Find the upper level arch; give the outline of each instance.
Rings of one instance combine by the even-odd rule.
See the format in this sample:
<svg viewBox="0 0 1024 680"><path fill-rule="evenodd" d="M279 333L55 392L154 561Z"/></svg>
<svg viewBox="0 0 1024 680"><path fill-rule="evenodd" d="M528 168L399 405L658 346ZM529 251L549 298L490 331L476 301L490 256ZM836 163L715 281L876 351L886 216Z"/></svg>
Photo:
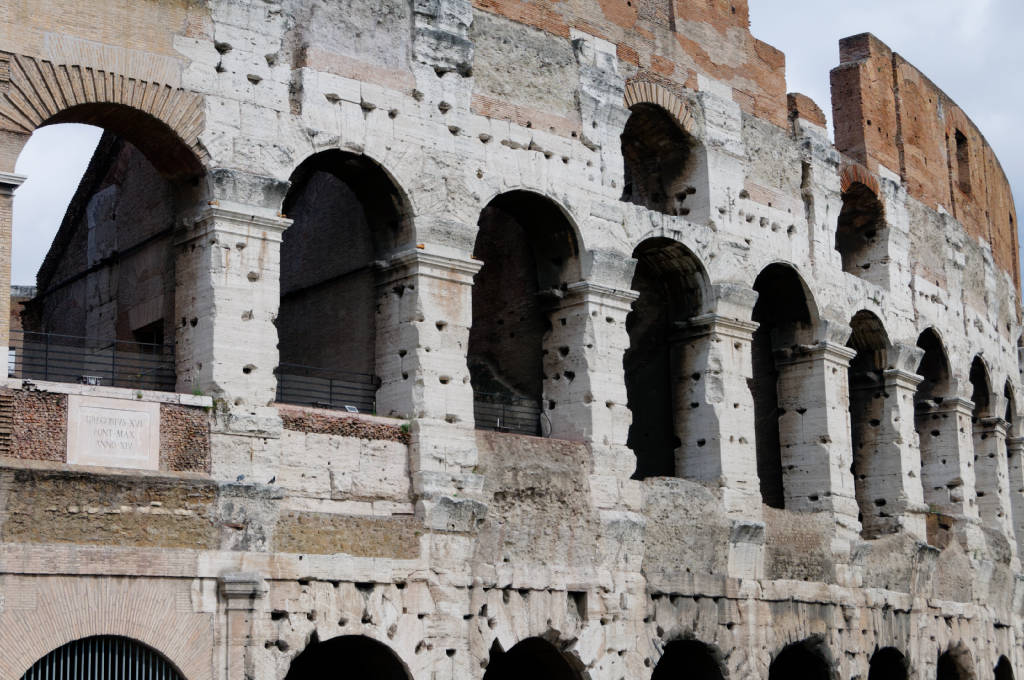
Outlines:
<svg viewBox="0 0 1024 680"><path fill-rule="evenodd" d="M805 680L834 680L834 676L830 656L823 640L818 637L812 637L788 645L776 654L769 667L769 680L785 680L791 678L801 678Z"/></svg>
<svg viewBox="0 0 1024 680"><path fill-rule="evenodd" d="M101 635L77 639L51 651L32 665L22 676L22 680L48 680L59 677L63 680L93 680L98 677L104 680L185 680L184 676L169 660L156 650L131 638L109 635Z"/></svg>
<svg viewBox="0 0 1024 680"><path fill-rule="evenodd" d="M507 650L503 650L499 642L495 641L491 648L489 658L483 680L518 680L524 678L543 678L547 680L586 680L581 663L578 658L561 650L543 637L529 637L519 642Z"/></svg>
<svg viewBox="0 0 1024 680"><path fill-rule="evenodd" d="M203 174L208 155L199 138L206 122L201 95L163 83L89 66L62 64L23 55L0 54L0 59L9 70L9 80L0 82L0 128L27 134L47 124L75 122L96 125L122 136L142 151L161 172L172 178L194 178Z"/></svg>
<svg viewBox="0 0 1024 680"><path fill-rule="evenodd" d="M711 646L695 639L678 639L670 642L665 646L663 654L656 664L650 680L674 680L683 676L695 680L723 680L726 676L720 652Z"/></svg>
<svg viewBox="0 0 1024 680"><path fill-rule="evenodd" d="M285 680L315 680L333 675L341 665L347 676L376 680L412 680L412 676L403 660L387 645L364 635L343 635L320 642L315 632L306 648L292 660Z"/></svg>

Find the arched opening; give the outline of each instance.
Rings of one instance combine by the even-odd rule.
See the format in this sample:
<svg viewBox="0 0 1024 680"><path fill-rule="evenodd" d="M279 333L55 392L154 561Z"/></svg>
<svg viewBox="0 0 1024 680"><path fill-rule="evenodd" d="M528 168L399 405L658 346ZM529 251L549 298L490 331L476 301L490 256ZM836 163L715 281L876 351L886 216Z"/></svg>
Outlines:
<svg viewBox="0 0 1024 680"><path fill-rule="evenodd" d="M206 196L202 165L191 150L166 124L139 110L119 104L84 104L60 112L33 134L18 160L17 169L30 177L15 196L13 283L25 285L19 323L12 324L8 373L20 378L169 391L191 389L190 385L177 385L175 360L176 308L176 272L174 240L183 218L190 217ZM81 175L56 159L42 168L30 167L61 139L84 144L98 138ZM52 235L41 262L26 252L27 262L19 249L41 233ZM75 186L65 210L59 198L61 182ZM33 287L25 278L38 264ZM41 206L47 207L56 220L49 222Z"/></svg>
<svg viewBox="0 0 1024 680"><path fill-rule="evenodd" d="M988 368L981 356L975 356L972 362L969 377L972 387L972 400L974 404L971 422L974 448L976 491L978 510L983 521L991 527L1010 534L1010 522L1009 474L1006 447L1006 428L994 401L995 396Z"/></svg>
<svg viewBox="0 0 1024 680"><path fill-rule="evenodd" d="M650 680L673 680L684 677L694 680L725 680L720 662L710 646L695 640L676 640L667 644L661 657L655 668Z"/></svg>
<svg viewBox="0 0 1024 680"><path fill-rule="evenodd" d="M841 254L843 271L863 278L873 265L880 263L886 255L887 230L883 205L876 194L867 186L859 182L853 182L847 190L842 193L842 206L837 225L835 248Z"/></svg>
<svg viewBox="0 0 1024 680"><path fill-rule="evenodd" d="M975 423L980 419L990 416L991 390L988 369L980 356L975 356L972 362L969 377L972 388L971 400L975 404L972 415Z"/></svg>
<svg viewBox="0 0 1024 680"><path fill-rule="evenodd" d="M511 647L507 652L503 652L499 643L495 641L491 648L490 658L482 680L521 680L525 678L535 678L547 680L580 680L581 676L569 656L560 651L551 643L541 638L532 637L524 640Z"/></svg>
<svg viewBox="0 0 1024 680"><path fill-rule="evenodd" d="M908 663L906 658L898 649L891 647L887 647L878 650L873 654L870 660L868 680L908 680Z"/></svg>
<svg viewBox="0 0 1024 680"><path fill-rule="evenodd" d="M919 335L916 345L923 353L917 372L922 378L915 395L915 428L918 435L921 458L921 478L924 501L931 509L927 524L927 541L933 545L944 545L955 511L951 497L951 490L960 486L961 481L958 446L958 422L957 400L951 398L950 366L943 344L937 332L932 328L927 328Z"/></svg>
<svg viewBox="0 0 1024 680"><path fill-rule="evenodd" d="M709 202L706 157L703 147L694 137L680 127L677 121L658 105L639 102L631 107L631 113L621 136L621 146L624 164L624 185L621 199L669 215L686 216L691 222L707 218L707 206Z"/></svg>
<svg viewBox="0 0 1024 680"><path fill-rule="evenodd" d="M571 346L551 346L552 316L566 296L568 285L579 280L579 248L574 229L559 207L545 197L525 191L512 191L496 197L482 210L473 257L484 262L473 283L472 321L467 358L474 395L474 415L477 428L536 435L549 432L558 400L547 396L551 382L562 379L563 360L570 361ZM545 369L546 363L560 368Z"/></svg>
<svg viewBox="0 0 1024 680"><path fill-rule="evenodd" d="M692 400L680 393L690 388L699 358L692 355L680 326L700 312L706 280L703 268L695 256L680 243L664 238L654 238L642 242L632 254L637 261L631 288L639 294L626 321L630 345L623 358L628 404L633 416L627 443L638 459L634 478L641 479L653 476L669 476L678 474L677 449L684 445L683 433Z"/></svg>
<svg viewBox="0 0 1024 680"><path fill-rule="evenodd" d="M1012 665L1006 656L1000 656L1000 657L994 669L994 676L995 680L1014 680L1014 674Z"/></svg>
<svg viewBox="0 0 1024 680"><path fill-rule="evenodd" d="M282 237L280 274L280 307L276 322L279 340L278 401L336 408L352 407L365 412L375 412L377 337L378 262L412 240L409 213L403 194L383 169L366 156L331 149L309 157L294 171L282 211L294 221Z"/></svg>
<svg viewBox="0 0 1024 680"><path fill-rule="evenodd" d="M1004 385L1004 389L1003 394L1005 402L1005 407L1003 416L1006 424L1007 437L1014 437L1018 436L1016 415L1017 411L1015 393L1011 382L1008 378Z"/></svg>
<svg viewBox="0 0 1024 680"><path fill-rule="evenodd" d="M965 648L955 647L939 655L937 662L936 680L974 680L975 675L972 669L973 665L969 652Z"/></svg>
<svg viewBox="0 0 1024 680"><path fill-rule="evenodd" d="M363 635L346 635L319 642L315 632L308 645L291 663L285 680L317 680L328 677L345 678L356 678L362 680L412 680L402 660L386 645Z"/></svg>
<svg viewBox="0 0 1024 680"><path fill-rule="evenodd" d="M797 678L801 680L830 680L829 664L820 640L815 638L789 644L774 658L769 667L769 680L789 680Z"/></svg>
<svg viewBox="0 0 1024 680"><path fill-rule="evenodd" d="M885 424L886 396L883 373L887 366L887 355L890 345L886 331L877 315L862 309L851 320L852 333L847 346L857 351L848 368L852 454L852 470L863 536L868 539L896 531L898 527L892 516L889 501L895 502L902 487L901 479L902 473L899 456L884 456L881 447L887 433Z"/></svg>
<svg viewBox="0 0 1024 680"><path fill-rule="evenodd" d="M22 676L21 680L49 680L58 678L62 680L184 680L178 670L159 652L135 640L125 637L104 635L78 639L59 647L40 659Z"/></svg>
<svg viewBox="0 0 1024 680"><path fill-rule="evenodd" d="M812 315L803 283L793 267L781 264L772 264L765 268L755 280L754 289L759 294L751 318L759 325L752 339L752 377L750 384L754 407L757 466L763 503L779 509L785 506L782 453L780 433L780 401L789 396L790 385L780 385L780 369L776 358L800 343L808 341L813 330Z"/></svg>

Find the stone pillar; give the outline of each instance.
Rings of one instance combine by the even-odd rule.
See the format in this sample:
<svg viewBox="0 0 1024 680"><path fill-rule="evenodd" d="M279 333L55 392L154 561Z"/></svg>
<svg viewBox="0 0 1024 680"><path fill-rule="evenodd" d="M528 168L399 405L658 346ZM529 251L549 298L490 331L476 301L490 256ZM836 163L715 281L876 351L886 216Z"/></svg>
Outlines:
<svg viewBox="0 0 1024 680"><path fill-rule="evenodd" d="M1008 486L1012 517L1012 525L1018 549L1019 555L1021 546L1024 546L1024 437L1008 437L1005 442L1008 468Z"/></svg>
<svg viewBox="0 0 1024 680"><path fill-rule="evenodd" d="M673 346L673 378L676 433L682 443L676 451L676 474L684 478L718 485L727 513L746 518L760 516L761 501L754 436L754 405L748 382L751 377L751 342L756 323L716 314L698 316L683 324Z"/></svg>
<svg viewBox="0 0 1024 680"><path fill-rule="evenodd" d="M914 397L922 376L900 368L883 371L883 416L877 433L875 463L880 467L870 473L875 483L867 497L878 510L879 525L883 533L892 533L902 530L923 541L926 537L927 507L924 502L921 480L921 456L914 418ZM908 350L916 350L916 364L922 352L916 348L908 346Z"/></svg>
<svg viewBox="0 0 1024 680"><path fill-rule="evenodd" d="M396 255L383 265L378 281L376 365L381 384L377 394L378 414L411 419L411 464L414 492L421 499L444 495L474 493L480 490L481 479L471 471L477 465L473 411L473 395L466 358L472 315L472 282L482 263L462 256L415 248Z"/></svg>
<svg viewBox="0 0 1024 680"><path fill-rule="evenodd" d="M13 222L13 198L15 190L25 181L26 177L10 173L0 172L0 284L4 285L0 299L0 349L6 365L7 350L10 344L9 331L11 288L11 273ZM6 366L3 373L6 377Z"/></svg>
<svg viewBox="0 0 1024 680"><path fill-rule="evenodd" d="M635 456L626 444L632 416L627 406L623 357L630 344L625 322L637 293L583 281L571 284L564 297L550 313L551 330L544 337L543 430L553 438L585 442L590 445L592 456L592 487L598 507L612 507L621 500L635 495L626 491L636 466Z"/></svg>
<svg viewBox="0 0 1024 680"><path fill-rule="evenodd" d="M218 659L221 667L215 677L229 679L273 677L274 668L260 668L259 656L252 653L262 647L262 641L270 631L259 631L255 620L259 602L265 598L267 587L263 579L256 573L234 572L222 575L218 581L218 594L221 605L222 629L217 636L220 640Z"/></svg>
<svg viewBox="0 0 1024 680"><path fill-rule="evenodd" d="M979 518L975 492L974 448L971 430L974 405L972 401L959 397L947 397L938 402L917 402L915 419L920 438L921 460L921 477L924 500L929 509L928 526L928 540L932 545L945 542L939 538L942 531L953 530L958 534L966 533L968 546L980 545L981 537L977 529Z"/></svg>
<svg viewBox="0 0 1024 680"><path fill-rule="evenodd" d="M848 366L856 351L830 341L823 341L811 346L798 346L777 352L780 448L786 509L800 511L831 511L835 515L838 528L853 535L859 534L860 526L852 476L850 471L852 459L850 433L848 382Z"/></svg>
<svg viewBox="0 0 1024 680"><path fill-rule="evenodd" d="M974 423L973 432L976 495L979 515L985 525L1004 534L1013 543L1014 533L1012 525L1006 438L1007 422L999 417L980 418Z"/></svg>

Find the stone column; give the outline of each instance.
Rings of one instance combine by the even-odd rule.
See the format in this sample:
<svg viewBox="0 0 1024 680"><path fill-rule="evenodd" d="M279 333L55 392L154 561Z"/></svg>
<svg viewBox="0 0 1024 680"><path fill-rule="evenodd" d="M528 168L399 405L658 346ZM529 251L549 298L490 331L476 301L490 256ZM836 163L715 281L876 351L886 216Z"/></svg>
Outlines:
<svg viewBox="0 0 1024 680"><path fill-rule="evenodd" d="M233 480L241 476L263 482L276 474L280 419L274 407L278 359L276 319L279 306L279 262L281 234L292 221L272 215L265 210L234 205L223 206L213 202L176 236L175 319L177 391L213 396L216 419L212 434L214 478Z"/></svg>
<svg viewBox="0 0 1024 680"><path fill-rule="evenodd" d="M985 525L1002 533L1013 543L1014 533L1012 525L1006 438L1007 422L999 417L980 418L974 423L973 432L976 495L979 515Z"/></svg>
<svg viewBox="0 0 1024 680"><path fill-rule="evenodd" d="M834 513L839 528L853 535L859 534L860 526L852 476L850 470L852 461L847 370L856 351L830 341L823 341L811 346L798 346L777 352L780 448L786 509L800 511L830 511Z"/></svg>
<svg viewBox="0 0 1024 680"><path fill-rule="evenodd" d="M954 396L944 398L937 402L917 402L915 420L920 439L921 459L921 477L924 500L929 509L928 526L928 539L931 544L941 543L939 536L941 532L955 529L958 534L967 532L968 546L981 545L981 536L977 529L979 518L975 492L974 450L972 432L973 401Z"/></svg>
<svg viewBox="0 0 1024 680"><path fill-rule="evenodd" d="M0 349L6 365L7 350L10 344L9 331L11 288L11 276L13 213L13 198L15 190L27 179L23 176L4 172L0 172L0 283L4 286L0 295ZM3 373L6 377L6 366Z"/></svg>
<svg viewBox="0 0 1024 680"><path fill-rule="evenodd" d="M482 263L456 254L416 248L397 254L382 266L377 289L377 336L376 365L381 384L377 396L378 414L411 419L412 439L410 453L414 492L420 500L455 494L477 493L481 487L481 478L472 471L477 463L473 411L473 395L466 358L472 315L472 282Z"/></svg>
<svg viewBox="0 0 1024 680"><path fill-rule="evenodd" d="M878 511L880 533L892 533L902 530L921 540L926 540L926 527L927 507L924 502L921 480L921 455L914 423L914 397L922 376L900 368L883 371L883 414L876 437L876 455L873 462L879 467L870 472L873 483L867 498ZM915 351L918 363L922 351L908 347Z"/></svg>
<svg viewBox="0 0 1024 680"><path fill-rule="evenodd" d="M1005 442L1008 468L1008 485L1010 502L1012 514L1012 526L1020 555L1020 547L1024 544L1024 437L1008 437Z"/></svg>
<svg viewBox="0 0 1024 680"><path fill-rule="evenodd" d="M638 293L582 281L570 285L565 296L550 313L551 330L544 337L543 428L553 438L589 443L592 454L592 489L597 507L613 507L621 498L635 496L626 490L636 466L635 456L626 444L632 416L628 408L623 363L623 357L630 344L625 322Z"/></svg>
<svg viewBox="0 0 1024 680"><path fill-rule="evenodd" d="M748 381L751 377L751 342L756 323L712 313L696 317L682 325L673 345L673 378L676 433L682 444L676 451L676 474L684 478L718 485L727 513L745 518L759 517L761 501L754 436L754 405Z"/></svg>

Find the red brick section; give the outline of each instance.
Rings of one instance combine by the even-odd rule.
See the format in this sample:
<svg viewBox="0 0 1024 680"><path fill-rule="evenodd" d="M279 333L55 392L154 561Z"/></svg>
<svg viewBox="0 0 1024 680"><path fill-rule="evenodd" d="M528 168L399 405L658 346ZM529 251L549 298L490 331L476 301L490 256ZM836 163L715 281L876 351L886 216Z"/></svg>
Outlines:
<svg viewBox="0 0 1024 680"><path fill-rule="evenodd" d="M327 434L371 440L385 440L409 444L410 435L407 428L400 423L387 423L374 419L362 418L321 409L308 409L279 405L279 410L285 429L300 432L316 434Z"/></svg>
<svg viewBox="0 0 1024 680"><path fill-rule="evenodd" d="M209 416L204 409L167 404L162 404L160 410L160 468L175 471L185 471L209 473L211 469L210 436Z"/></svg>
<svg viewBox="0 0 1024 680"><path fill-rule="evenodd" d="M826 119L824 114L816 103L809 97L800 93L789 93L787 97L788 111L790 119L802 119L820 127L826 127Z"/></svg>
<svg viewBox="0 0 1024 680"><path fill-rule="evenodd" d="M66 395L44 392L17 390L1 390L12 397L12 417L11 456L16 458L62 462L66 461L66 425L67 403Z"/></svg>
<svg viewBox="0 0 1024 680"><path fill-rule="evenodd" d="M567 39L570 29L575 28L614 43L620 59L640 68L639 80L648 77L671 90L675 87L697 88L697 72L734 86L734 99L747 111L784 128L788 119L785 84L785 57L781 52L753 37L750 32L747 0L702 0L698 2L625 2L621 0L588 0L572 3L556 0L473 0L477 9L494 13ZM674 5L674 17L667 17L668 8Z"/></svg>
<svg viewBox="0 0 1024 680"><path fill-rule="evenodd" d="M880 188L877 180L864 166L853 163L848 163L843 165L840 171L840 180L841 192L846 193L854 183L858 183L862 184L873 192L875 196L880 198Z"/></svg>
<svg viewBox="0 0 1024 680"><path fill-rule="evenodd" d="M1010 273L1019 287L1020 283L1017 253L1016 214L1009 184L996 156L980 131L951 99L916 68L869 33L840 40L840 65L831 72L833 111L837 149L877 174L880 164L901 176L911 196L934 208L941 205L956 217L973 238L989 240L997 266ZM957 134L963 135L962 152L958 153ZM970 175L970 183L960 181L960 172Z"/></svg>

